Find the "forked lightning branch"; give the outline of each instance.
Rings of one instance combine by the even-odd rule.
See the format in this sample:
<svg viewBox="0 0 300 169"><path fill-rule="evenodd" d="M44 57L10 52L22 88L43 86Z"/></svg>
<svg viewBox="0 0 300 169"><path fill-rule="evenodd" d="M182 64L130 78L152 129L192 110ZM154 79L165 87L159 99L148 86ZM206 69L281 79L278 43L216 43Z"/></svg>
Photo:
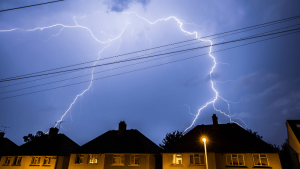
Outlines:
<svg viewBox="0 0 300 169"><path fill-rule="evenodd" d="M123 15L131 15L138 18L141 22L145 22L150 25L157 24L161 22L170 22L175 21L178 25L182 33L190 35L195 37L199 41L205 42L210 45L209 50L209 56L213 62L213 65L210 70L209 74L210 76L211 90L213 90L215 94L213 98L205 103L198 110L193 120L192 121L191 125L186 128L183 133L186 133L196 122L202 110L209 106L213 106L214 110L223 114L228 117L230 121L237 124L242 127L240 124L232 120L232 117L230 113L230 105L229 101L220 96L218 92L214 86L214 81L212 75L217 64L216 58L211 54L213 42L211 40L198 37L198 33L196 31L192 32L186 31L188 30L183 29L184 21L179 19L175 16L171 16L166 18L157 19L156 21L152 22L134 12L124 12ZM101 53L109 47L112 42L117 40L121 38L130 23L128 22L125 24L121 32L116 36L112 38L108 38L107 40L102 41L97 38L92 30L85 26L79 25L76 20L76 17L73 17L74 25L73 26L61 24L56 24L45 27L38 27L30 29L26 29L16 28L8 30L0 30L0 32L5 32L18 31L35 31L39 30L42 31L45 29L50 29L56 27L61 27L58 33L54 35L50 36L48 40L51 40L51 38L55 38L55 36L59 36L61 32L67 29L72 29L76 28L83 29L89 32L90 36L92 36L96 43L106 44L98 53L97 60L94 61L93 66L95 66L98 61L99 61L101 57ZM62 115L60 119L56 123L55 127L60 124L67 113L71 110L73 106L79 98L83 96L87 91L89 91L93 83L94 77L94 67L93 67L91 73L91 79L89 84L87 88L80 93L76 95L74 99L71 103L66 111ZM223 101L226 102L228 109L228 114L221 110L216 108L215 103L219 99ZM105 35L107 35L102 31L100 32ZM148 37L146 38L151 41ZM80 17L83 18L85 17Z"/></svg>

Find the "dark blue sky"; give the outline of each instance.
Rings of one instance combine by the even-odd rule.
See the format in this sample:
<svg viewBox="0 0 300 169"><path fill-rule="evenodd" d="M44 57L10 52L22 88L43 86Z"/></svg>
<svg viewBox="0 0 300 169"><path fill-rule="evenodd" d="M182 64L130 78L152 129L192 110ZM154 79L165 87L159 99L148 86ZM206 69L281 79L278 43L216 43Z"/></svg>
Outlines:
<svg viewBox="0 0 300 169"><path fill-rule="evenodd" d="M191 35L182 31L195 32L201 37L294 16L299 15L300 1L264 0L243 1L231 0L226 2L213 0L209 1L200 0L180 1L166 0L162 2L158 0L120 0L102 1L67 0L56 3L0 13L0 79L89 61L163 45L195 38L195 34ZM23 143L22 136L39 131L47 132L61 117L70 108L65 116L60 131L81 145L109 130L117 130L119 121L126 121L128 129L137 129L156 143L160 143L166 133L176 130L183 131L190 126L200 108L216 96L211 86L209 74L214 64L213 59L208 55L196 58L95 81L72 86L4 100L0 100L0 126L8 126L5 136L19 145ZM216 100L215 107L226 114L231 113L232 120L247 128L257 131L269 143L282 144L287 137L285 123L286 119L300 119L300 106L299 43L300 33L279 38L213 54L217 63L212 75L215 89L221 97ZM0 93L64 79L68 80L52 84L4 94L0 94L1 98L92 80L90 75L75 79L71 78L92 73L92 69L85 70L45 79L8 87L4 86L27 81L31 79L0 83ZM118 67L142 61L109 65L95 68L94 72L105 71L94 75L94 79L100 78L173 61L184 58L209 52L208 48L123 68ZM280 24L217 39L211 40L214 44L300 23L300 19ZM211 116L216 113L220 123L230 123L230 118L215 110L211 103L199 113L195 125L212 123ZM24 1L1 0L0 10L44 2L36 0ZM106 63L158 51L152 50L101 61L96 64ZM213 51L255 41L251 40L226 45L211 47ZM183 23L182 28L175 18L154 23L149 23L175 15ZM203 42L175 49L179 50L209 44L209 42ZM230 113L227 104L222 98L230 102ZM75 98L82 93L83 94L71 105ZM93 62L81 66L93 66Z"/></svg>

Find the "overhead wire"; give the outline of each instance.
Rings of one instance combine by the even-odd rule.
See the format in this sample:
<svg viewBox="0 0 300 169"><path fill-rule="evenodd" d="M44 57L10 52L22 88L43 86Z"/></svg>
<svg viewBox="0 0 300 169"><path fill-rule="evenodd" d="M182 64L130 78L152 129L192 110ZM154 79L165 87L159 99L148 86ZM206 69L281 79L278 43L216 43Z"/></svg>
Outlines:
<svg viewBox="0 0 300 169"><path fill-rule="evenodd" d="M0 10L0 12L10 11L13 10L25 8L36 6L48 4L58 2L63 1L65 0L55 0L57 1L52 1L44 3L42 3L31 5L25 6L14 8L2 10Z"/></svg>
<svg viewBox="0 0 300 169"><path fill-rule="evenodd" d="M229 31L206 36L200 38L196 38L188 40L178 42L160 46L146 49L133 52L131 52L119 55L109 57L101 59L89 61L71 65L55 68L42 71L35 72L27 74L10 77L2 79L0 79L0 82L4 81L2 80L14 79L18 77L21 77L36 74L42 73L55 70L62 69L70 67L77 66L94 62L104 60L122 56L128 55L136 53L143 52L169 46L175 45L192 41L206 38L215 36L229 33L242 30L248 29L252 30L256 27L261 26L265 27L268 26L285 22L293 20L298 19L300 18L300 15L296 15L298 16L295 16L278 20L273 21L264 23L242 28ZM223 36L224 37L227 35ZM258 29L257 27L256 29ZM244 32L243 30L242 32ZM251 28L253 29L250 29Z"/></svg>
<svg viewBox="0 0 300 169"><path fill-rule="evenodd" d="M22 90L28 89L36 87L38 87L51 84L60 82L69 80L83 77L105 72L108 71L114 70L131 66L148 62L153 61L164 58L177 55L180 54L189 52L190 51L185 51L187 52L177 53L172 55L168 55L163 57L158 58L145 61L132 64L119 67L111 69L104 70L99 72L91 73L74 77L60 80L55 81L46 83L33 86L17 89L4 92L0 93L1 94L9 93ZM268 33L273 32L275 31L284 29L295 26L297 26L300 24L295 24L297 25L293 25L281 28L268 31L253 35L247 37L251 37ZM190 45L188 44L186 45L182 45L185 46ZM170 50L171 49L166 49L166 50ZM139 57L141 56L136 56ZM174 48L170 48L172 49ZM146 55L148 55L147 53ZM136 58L135 56L134 58Z"/></svg>
<svg viewBox="0 0 300 169"><path fill-rule="evenodd" d="M0 82L11 81L16 80L25 79L29 78L42 76L55 74L67 72L72 72L77 70L81 70L85 69L92 68L109 65L118 63L122 63L130 61L138 60L147 58L154 57L158 56L171 54L188 51L193 51L212 46L215 46L239 41L252 39L261 37L273 35L277 34L284 33L292 31L299 30L300 28L295 28L297 29L292 29L284 31L272 33L270 34L254 36L228 41L215 44L192 48L171 52L160 54L143 57L134 58L130 59L127 59L111 62L98 65L89 66L78 68L60 71L56 72L52 72L44 74L40 74L36 75L22 77L13 79L5 80L1 80Z"/></svg>
<svg viewBox="0 0 300 169"><path fill-rule="evenodd" d="M11 98L18 97L31 94L47 91L71 86L89 82L97 80L99 80L111 77L122 75L135 72L138 71L156 67L164 65L178 62L194 58L201 56L208 55L212 53L216 53L232 49L248 45L273 39L289 35L300 32L300 31L294 31L296 32L291 32L273 37L268 38L252 42L240 45L215 51L203 54L185 58L177 60L164 63L156 65L143 68L125 72L120 73L103 77L85 81L75 83L61 86L57 87L50 88L42 90L26 93L18 95L15 95L7 97L0 98L0 100L8 99ZM294 30L300 30L298 29L300 28L296 29ZM245 39L243 40L247 40L249 39Z"/></svg>
<svg viewBox="0 0 300 169"><path fill-rule="evenodd" d="M67 74L72 72L67 72L63 73L51 76L40 78L23 82L12 84L4 86L1 86L0 88L4 88L9 87L26 83L32 82L49 78L54 77L55 77ZM146 54L133 57L131 58L134 58L139 57L156 53L173 49L186 46L191 45L202 42L204 41L198 41L193 43L192 43L175 47L166 49L159 51L148 53ZM255 35L265 34L263 33L273 32L275 31L284 29L296 26L299 26L300 24L296 24L294 25L293 25L277 29L276 29L269 31L257 34ZM252 28L254 29L246 30L230 34L217 37L213 38L212 38L209 40L216 39L232 35L248 31L255 29L259 29L257 28ZM85 74L87 75L79 76L72 78L72 79L85 76L92 75L90 74ZM59 82L67 80L69 79L62 79L64 80L57 81L55 82ZM7 91L9 92L2 92L4 93L13 92L11 91ZM48 83L44 84L51 84L52 82ZM92 74L97 74L98 72L94 73ZM262 27L258 27L261 28L263 28ZM266 26L262 26L264 27ZM38 86L40 86L39 84ZM16 90L12 90L14 91ZM2 94L1 92L0 94Z"/></svg>

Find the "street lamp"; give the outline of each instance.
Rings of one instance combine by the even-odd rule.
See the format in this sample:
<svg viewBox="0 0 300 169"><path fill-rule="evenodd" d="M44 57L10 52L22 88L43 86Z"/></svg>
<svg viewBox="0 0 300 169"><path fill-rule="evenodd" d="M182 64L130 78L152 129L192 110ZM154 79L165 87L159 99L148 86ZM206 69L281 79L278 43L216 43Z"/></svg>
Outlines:
<svg viewBox="0 0 300 169"><path fill-rule="evenodd" d="M206 169L208 169L207 153L206 144L207 139L204 137L203 136L202 140L204 143L205 153L206 165Z"/></svg>

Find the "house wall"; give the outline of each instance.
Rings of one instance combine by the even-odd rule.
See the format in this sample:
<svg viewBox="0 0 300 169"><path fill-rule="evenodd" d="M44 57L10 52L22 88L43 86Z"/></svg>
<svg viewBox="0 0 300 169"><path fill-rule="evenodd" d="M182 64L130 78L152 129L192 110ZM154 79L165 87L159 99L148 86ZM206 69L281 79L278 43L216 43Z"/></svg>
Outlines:
<svg viewBox="0 0 300 169"><path fill-rule="evenodd" d="M225 153L215 153L209 152L208 155L208 168L211 169L234 169L243 168L247 167L248 169L253 168L264 168L262 167L254 166L252 154L250 153L244 153L244 155L245 165L246 166L239 167L235 166L231 167L230 166L226 166L226 157ZM189 164L190 162L190 154L194 154L192 153L178 153L182 155L182 165L172 165L173 154L165 153L163 153L163 169L177 169L175 168L182 169L186 168L191 169L206 169L206 165L200 166L194 166ZM265 153L263 154L267 154L268 161L269 163L269 167L272 167L272 169L282 169L278 153Z"/></svg>
<svg viewBox="0 0 300 169"><path fill-rule="evenodd" d="M185 168L192 169L206 169L206 166L204 165L190 165L190 155L194 153L177 153L182 155L182 165L172 165L173 158L173 154L169 153L163 153L163 169L177 169L175 168L181 169ZM215 153L208 153L208 165L209 169L216 169L215 158ZM203 154L202 152L201 154Z"/></svg>
<svg viewBox="0 0 300 169"><path fill-rule="evenodd" d="M156 159L154 155L150 154L140 154L139 163L141 164L138 166L130 166L130 155L132 154L124 154L124 165L120 166L114 166L112 165L113 155L116 155L114 154L99 154L98 164L88 164L88 154L80 154L84 156L83 159L84 163L82 164L75 164L76 156L76 154L71 154L69 162L69 169L116 169L156 169Z"/></svg>
<svg viewBox="0 0 300 169"><path fill-rule="evenodd" d="M286 123L287 126L288 136L289 152L291 156L293 164L294 169L299 169L300 167L300 163L299 165L300 160L299 157L300 159L299 153L300 155L300 145L298 140L291 128L289 124L290 123Z"/></svg>
<svg viewBox="0 0 300 169"><path fill-rule="evenodd" d="M288 138L288 142L291 147L299 154L300 154L300 145L297 138L296 137L289 124L287 122L286 125L287 123Z"/></svg>
<svg viewBox="0 0 300 169"><path fill-rule="evenodd" d="M76 155L78 154L71 154L69 162L69 169L84 169L82 168L87 169L104 169L104 166L105 154L98 154L99 160L98 158L98 163L96 164L88 164L88 154L81 154L84 156L83 161L83 163L81 164L77 164L75 163L76 159Z"/></svg>
<svg viewBox="0 0 300 169"><path fill-rule="evenodd" d="M124 154L125 156L124 162L124 166L114 166L112 165L113 155L115 154L106 154L105 163L105 169L121 169L119 168L126 169L155 169L156 160L154 155L150 154L139 154L139 161L140 165L138 166L130 166L130 155L132 154Z"/></svg>
<svg viewBox="0 0 300 169"><path fill-rule="evenodd" d="M282 169L282 167L280 161L279 154L277 153L263 153L261 154L266 154L268 159L269 165L269 167L272 167L272 169ZM239 167L235 166L231 166L233 167L227 166L226 165L226 154L224 153L216 153L216 163L217 169L235 169ZM244 155L245 166L248 168L261 168L258 166L254 166L253 158L253 154L251 153L243 153ZM243 168L242 166L241 168Z"/></svg>
<svg viewBox="0 0 300 169"><path fill-rule="evenodd" d="M7 156L2 156L0 163L0 169L68 169L68 166L65 165L63 168L64 161L63 163L64 156L59 156L58 158L58 162L56 165L57 157L58 156L47 156L47 157L51 157L50 164L51 165L43 165L44 159L46 156L38 156L41 157L39 165L31 165L31 161L33 156L22 156L21 165L16 166L12 165L13 161L16 156L9 156L12 157L12 160L11 160L9 165L4 165L4 164L6 160ZM68 159L68 156L66 156L66 159Z"/></svg>

